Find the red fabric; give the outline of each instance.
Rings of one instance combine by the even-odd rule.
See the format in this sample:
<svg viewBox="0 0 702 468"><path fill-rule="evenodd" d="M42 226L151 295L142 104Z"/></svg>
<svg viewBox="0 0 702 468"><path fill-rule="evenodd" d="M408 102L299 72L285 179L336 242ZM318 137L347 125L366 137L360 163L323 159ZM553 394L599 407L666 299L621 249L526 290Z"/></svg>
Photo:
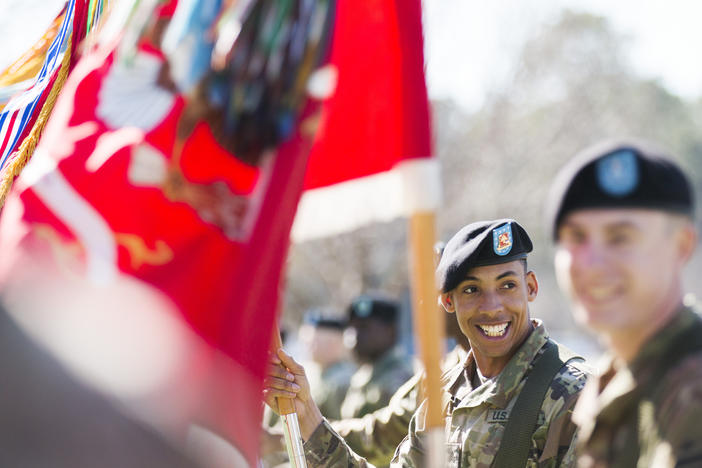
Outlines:
<svg viewBox="0 0 702 468"><path fill-rule="evenodd" d="M330 61L340 71L336 93L323 103L322 127L311 153L305 184L307 190L389 170L402 159L429 157L431 153L429 110L425 83L420 0L339 0L337 4L337 27L334 32Z"/></svg>
<svg viewBox="0 0 702 468"><path fill-rule="evenodd" d="M280 298L281 268L287 252L289 232L302 188L314 188L390 169L401 159L424 157L431 155L428 108L423 71L420 0L370 0L362 2L339 0L331 59L340 72L336 95L324 103L323 133L315 144L306 173L309 140L299 134L279 148L270 166L252 167L231 157L213 138L207 124L200 122L186 141L179 157L174 156L176 130L185 102L178 96L156 126L145 132L132 127L114 128L96 112L105 96L99 93L112 66L112 53L98 50L84 57L70 76L39 146L56 162L56 172L97 214L113 237L118 269L161 291L176 305L184 320L212 347L231 359L211 363L211 391L196 419L229 437L253 465L257 448L261 406L259 401L266 354ZM13 246L0 239L2 251L22 252L43 245L48 256L56 248L37 233L46 225L65 246L81 245L77 259L85 263L90 246L71 222L53 210L32 181L20 178L6 206L21 204L21 222L13 227L18 244ZM162 185L137 184L129 177L140 149L146 148L164 157L167 168L181 175L182 198L175 197ZM155 250L165 244L174 255L164 263L139 263L128 247L117 240L122 233L138 237L147 249ZM222 227L241 215L238 202L255 215L250 226L240 222L234 224L240 229L233 234ZM123 142L132 142L116 146L105 160L93 167L95 153L108 141ZM314 117L314 106L309 104L304 116ZM224 212L201 210L202 206L221 208Z"/></svg>
<svg viewBox="0 0 702 468"><path fill-rule="evenodd" d="M80 48L81 41L85 38L87 31L87 27L89 0L75 0L75 10L73 20L72 45L70 67L71 70L79 57L78 51Z"/></svg>
<svg viewBox="0 0 702 468"><path fill-rule="evenodd" d="M279 301L279 287L282 265L287 252L289 232L302 187L310 141L298 134L289 142L281 146L269 167L252 167L232 157L213 138L207 124L200 122L186 141L179 159L173 157L177 124L184 108L184 100L178 96L156 127L150 130L113 128L101 118L97 110L103 97L101 93L113 63L113 53L98 51L83 58L68 80L39 147L57 163L56 171L95 211L114 236L119 270L143 281L167 295L181 313L184 320L214 349L222 351L231 359L227 364L209 363L221 370L211 375L213 399L203 399L201 410L194 418L228 437L253 465L257 451L261 409L260 395L266 357ZM40 191L20 178L8 204L21 202L23 210L20 224L12 227L20 234L19 245L11 247L13 251L34 251L45 242L37 232L48 225L65 246L80 244L79 260L85 260L90 247L72 222L53 212ZM128 175L135 162L136 147L144 144L162 154L169 166L178 169L188 190L193 189L192 199L171 199L163 186L134 184ZM239 200L254 216L251 227L228 236L225 228L228 217L213 218L200 211L196 203L204 198L206 208L221 206L224 214L236 218L239 208L229 210L227 203ZM135 263L136 257L117 237L123 234L136 235L148 249L155 250L163 242L172 253L172 258L163 264ZM87 170L89 160L107 140L122 141L125 129L138 141L116 149L97 169ZM44 249L50 256L51 250L45 244Z"/></svg>
<svg viewBox="0 0 702 468"><path fill-rule="evenodd" d="M155 12L155 16L159 18L169 18L173 16L177 7L178 1L176 0L165 0L157 6Z"/></svg>

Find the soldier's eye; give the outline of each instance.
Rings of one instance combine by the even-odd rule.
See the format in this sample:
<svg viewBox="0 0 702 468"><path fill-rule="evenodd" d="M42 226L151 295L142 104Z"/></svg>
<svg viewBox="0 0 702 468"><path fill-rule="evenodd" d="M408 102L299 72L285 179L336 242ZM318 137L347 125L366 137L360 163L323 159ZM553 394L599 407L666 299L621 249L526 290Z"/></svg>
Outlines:
<svg viewBox="0 0 702 468"><path fill-rule="evenodd" d="M608 238L608 242L610 245L617 246L625 245L629 243L630 243L631 236L630 236L626 234L619 233L613 235Z"/></svg>
<svg viewBox="0 0 702 468"><path fill-rule="evenodd" d="M580 245L586 242L587 238L586 234L582 231L578 229L566 227L559 231L558 238L560 243L571 245Z"/></svg>

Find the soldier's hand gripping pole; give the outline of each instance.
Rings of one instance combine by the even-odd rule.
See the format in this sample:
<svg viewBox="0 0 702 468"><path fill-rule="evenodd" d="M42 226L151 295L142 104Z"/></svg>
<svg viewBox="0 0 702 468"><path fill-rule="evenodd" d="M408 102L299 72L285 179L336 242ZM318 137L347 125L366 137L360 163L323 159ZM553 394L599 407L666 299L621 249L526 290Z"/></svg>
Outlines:
<svg viewBox="0 0 702 468"><path fill-rule="evenodd" d="M279 397L276 399L278 406L280 416L283 424L286 447L291 467L296 468L307 468L302 438L298 419L292 399ZM275 354L282 346L282 341L280 337L280 332L277 325L273 334L272 349Z"/></svg>

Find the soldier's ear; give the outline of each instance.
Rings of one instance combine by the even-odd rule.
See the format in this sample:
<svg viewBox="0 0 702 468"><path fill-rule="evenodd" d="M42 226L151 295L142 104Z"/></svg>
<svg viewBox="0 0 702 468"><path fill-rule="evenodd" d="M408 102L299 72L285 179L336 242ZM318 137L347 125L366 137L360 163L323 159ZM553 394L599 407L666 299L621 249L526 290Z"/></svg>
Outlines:
<svg viewBox="0 0 702 468"><path fill-rule="evenodd" d="M526 279L527 295L529 302L533 301L537 296L539 287L538 282L536 275L533 271L529 271L526 275Z"/></svg>
<svg viewBox="0 0 702 468"><path fill-rule="evenodd" d="M676 243L678 250L678 254L681 266L685 265L693 255L698 242L698 233L693 223L685 219L680 225L675 234Z"/></svg>
<svg viewBox="0 0 702 468"><path fill-rule="evenodd" d="M448 313L454 313L455 311L455 305L451 297L450 293L442 293L439 297L439 302Z"/></svg>

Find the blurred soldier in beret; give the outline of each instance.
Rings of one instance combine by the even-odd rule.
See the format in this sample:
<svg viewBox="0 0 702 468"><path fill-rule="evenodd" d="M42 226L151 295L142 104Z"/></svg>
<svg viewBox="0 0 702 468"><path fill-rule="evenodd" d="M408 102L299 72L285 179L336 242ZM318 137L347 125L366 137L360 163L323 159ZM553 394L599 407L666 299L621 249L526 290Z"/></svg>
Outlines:
<svg viewBox="0 0 702 468"><path fill-rule="evenodd" d="M635 142L608 142L586 150L574 158L556 178L549 199L548 224L557 247L555 261L560 285L573 301L575 317L600 335L610 352L600 369L602 374L588 382L574 413L574 421L580 426L579 467L629 466L650 467L702 466L702 320L683 300L682 271L698 243L694 223L694 195L687 177L675 162L649 146Z"/></svg>
<svg viewBox="0 0 702 468"><path fill-rule="evenodd" d="M400 310L400 304L394 300L375 294L358 296L348 307L349 326L355 333L355 344L353 352L360 366L351 378L350 386L341 407L341 417L345 419L361 417L387 405L393 395L414 373L407 356L396 347L397 333L397 321Z"/></svg>
<svg viewBox="0 0 702 468"><path fill-rule="evenodd" d="M458 467L477 466L515 467L528 466L571 466L574 460L573 451L575 428L570 421L571 410L586 378L581 358L551 340L541 322L530 318L528 303L537 298L538 284L535 274L527 268L526 258L533 246L526 231L513 219L473 223L461 229L446 245L436 273L441 303L448 312L456 314L458 324L470 343L471 350L465 360L445 373L443 379L449 397L446 403L446 440L449 465ZM275 396L294 398L308 461L314 466L367 466L367 462L354 453L321 415L309 395L309 387L302 368L281 350L270 369L265 396L270 403ZM412 418L407 436L396 450L391 466L424 466L424 404Z"/></svg>
<svg viewBox="0 0 702 468"><path fill-rule="evenodd" d="M388 405L362 417L337 421L330 421L333 428L353 451L377 467L388 467L396 448L406 435L411 418L423 400L423 387L424 371L420 370L402 385L390 399ZM453 313L445 317L446 333L446 338L453 347L440 363L443 371L449 370L465 358L470 346L460 329ZM442 308L441 313L447 314Z"/></svg>
<svg viewBox="0 0 702 468"><path fill-rule="evenodd" d="M358 418L335 420L325 414L322 404L318 404L322 413L329 421L335 432L342 436L346 444L356 453L377 467L388 467L396 448L406 435L411 418L423 400L423 381L424 373L421 369L399 387L390 399L388 405ZM470 348L470 346L458 325L455 314L448 314L445 318L446 338L452 350L442 359L441 368L445 371L462 362ZM276 443L275 450L282 452L286 450L281 436L266 442ZM317 403L315 383L312 377L308 373L313 398ZM327 442L323 439L315 439L315 443L322 444ZM306 448L313 450L311 443ZM271 466L265 462L263 466ZM442 313L447 313L441 308Z"/></svg>
<svg viewBox="0 0 702 468"><path fill-rule="evenodd" d="M324 416L329 419L339 419L341 415L341 406L349 387L351 378L357 368L350 360L349 351L344 342L343 335L348 323L346 319L342 319L336 316L333 311L319 308L308 311L305 315L302 326L299 332L300 338L305 344L309 352L311 360L319 367L313 387L313 396Z"/></svg>

